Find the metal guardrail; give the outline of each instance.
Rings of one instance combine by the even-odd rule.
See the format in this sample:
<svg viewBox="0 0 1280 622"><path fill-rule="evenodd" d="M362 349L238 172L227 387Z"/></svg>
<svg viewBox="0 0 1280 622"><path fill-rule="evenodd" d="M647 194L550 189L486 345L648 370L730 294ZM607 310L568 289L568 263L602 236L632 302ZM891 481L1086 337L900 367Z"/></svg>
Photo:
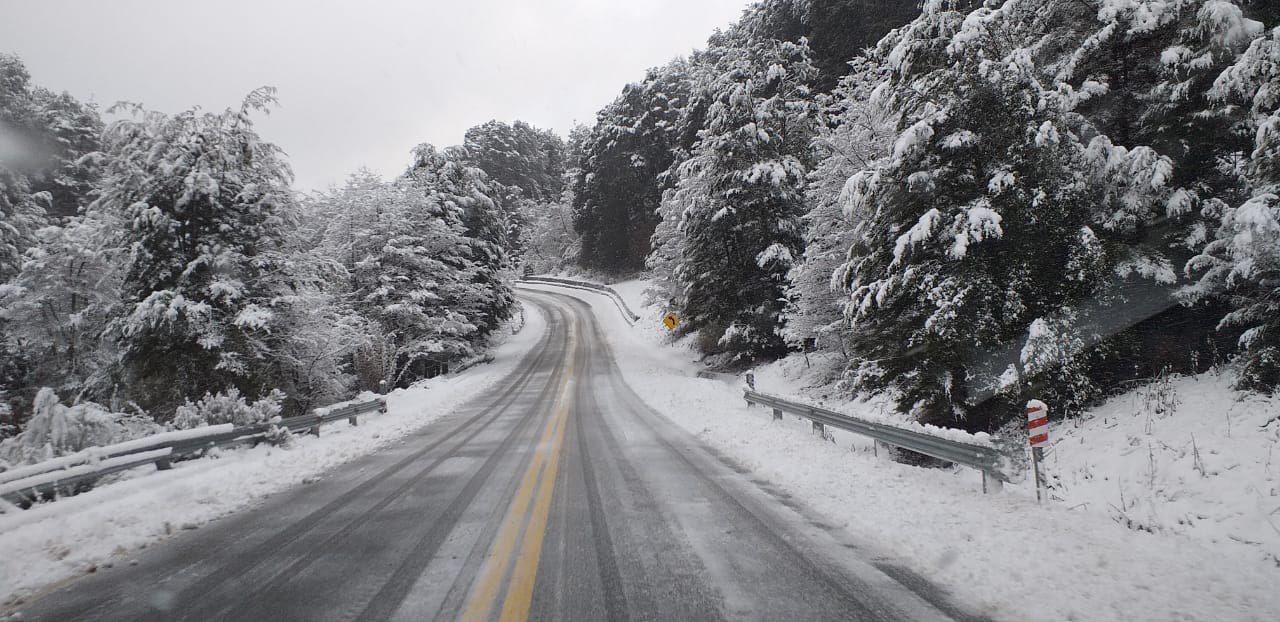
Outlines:
<svg viewBox="0 0 1280 622"><path fill-rule="evenodd" d="M168 459L172 452L171 447L136 453L103 460L97 463L85 464L62 470L46 472L39 475L11 481L0 485L0 497L15 504L23 504L39 498L49 498L56 494L74 494L101 477L117 472Z"/></svg>
<svg viewBox="0 0 1280 622"><path fill-rule="evenodd" d="M352 425L358 425L358 416L372 412L386 412L385 399L377 399L318 409L314 412L269 423L237 427L227 424L163 433L101 448L91 448L75 454L32 465L23 466L0 473L0 498L18 505L26 505L36 500L52 498L60 494L75 494L105 475L153 463L159 471L171 468L172 462L202 454L212 448L262 442L273 429L286 429L292 432L306 431L318 437L323 424L345 419Z"/></svg>
<svg viewBox="0 0 1280 622"><path fill-rule="evenodd" d="M616 291L609 287L593 283L557 277L527 276L517 280L533 284L548 284L599 292L609 296L622 313L629 324L633 324L641 318L630 309L625 300Z"/></svg>
<svg viewBox="0 0 1280 622"><path fill-rule="evenodd" d="M229 423L193 429L164 432L107 446L87 448L76 453L33 464L19 466L0 473L0 484L6 484L13 481L30 479L49 473L56 473L74 470L83 471L86 465L100 464L102 461L128 455L134 455L162 448L171 448L185 442L190 442L217 436L231 431L235 428Z"/></svg>
<svg viewBox="0 0 1280 622"><path fill-rule="evenodd" d="M1006 458L997 448L978 443L969 443L862 419L820 407L791 401L778 397L745 389L744 396L747 402L772 408L775 419L780 419L784 411L813 421L815 428L829 426L869 437L886 444L979 470L983 473L984 492L989 484L998 489L1009 478L1005 470Z"/></svg>

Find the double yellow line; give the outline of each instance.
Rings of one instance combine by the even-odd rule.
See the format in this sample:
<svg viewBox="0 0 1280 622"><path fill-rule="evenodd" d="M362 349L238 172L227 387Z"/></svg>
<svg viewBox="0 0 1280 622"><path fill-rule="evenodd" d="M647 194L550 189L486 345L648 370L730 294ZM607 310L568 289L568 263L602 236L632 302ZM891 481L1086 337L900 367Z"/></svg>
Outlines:
<svg viewBox="0 0 1280 622"><path fill-rule="evenodd" d="M571 324L565 375L553 415L545 425L534 455L491 549L479 573L479 580L473 589L462 616L465 622L483 622L489 619L504 577L510 568L511 575L507 585L500 618L503 622L527 620L548 519L571 402L576 370L575 347ZM518 542L520 552L512 559Z"/></svg>

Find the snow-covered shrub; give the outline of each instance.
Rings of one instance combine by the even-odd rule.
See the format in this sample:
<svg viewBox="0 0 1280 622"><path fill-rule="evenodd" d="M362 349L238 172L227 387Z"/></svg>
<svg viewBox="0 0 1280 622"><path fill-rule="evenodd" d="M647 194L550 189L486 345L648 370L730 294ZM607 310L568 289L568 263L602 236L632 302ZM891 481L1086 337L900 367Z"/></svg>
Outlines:
<svg viewBox="0 0 1280 622"><path fill-rule="evenodd" d="M176 410L173 424L176 429L188 429L211 425L230 423L238 427L268 422L280 414L282 401L287 397L276 389L266 396L252 403L248 402L237 389L232 388L224 393L207 394L197 402L188 401Z"/></svg>
<svg viewBox="0 0 1280 622"><path fill-rule="evenodd" d="M13 421L13 413L11 408L5 400L5 394L0 391L0 439L8 438L17 434L17 427Z"/></svg>
<svg viewBox="0 0 1280 622"><path fill-rule="evenodd" d="M77 452L89 447L107 445L145 436L159 431L159 426L142 414L115 413L96 403L84 402L70 406L64 406L51 388L41 388L34 399L32 416L18 435L0 442L0 459L10 464L33 463Z"/></svg>
<svg viewBox="0 0 1280 622"><path fill-rule="evenodd" d="M277 425L273 425L265 432L265 440L272 445L288 449L293 447L294 439L292 431L286 427Z"/></svg>

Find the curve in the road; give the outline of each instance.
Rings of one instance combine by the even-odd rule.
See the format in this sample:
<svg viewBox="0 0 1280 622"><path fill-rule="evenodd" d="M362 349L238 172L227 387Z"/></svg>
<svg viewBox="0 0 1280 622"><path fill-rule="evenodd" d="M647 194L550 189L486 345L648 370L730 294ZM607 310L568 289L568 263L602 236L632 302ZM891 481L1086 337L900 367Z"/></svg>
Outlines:
<svg viewBox="0 0 1280 622"><path fill-rule="evenodd" d="M704 620L727 619L885 620L972 619L918 581L908 587L874 567L881 560L868 560L795 504L780 502L644 402L624 380L607 337L586 302L554 293L522 291L520 296L547 316L548 331L492 395L462 408L379 453L334 470L322 480L270 499L255 509L184 534L138 555L137 566L119 565L58 589L23 608L27 620L512 620Z"/></svg>

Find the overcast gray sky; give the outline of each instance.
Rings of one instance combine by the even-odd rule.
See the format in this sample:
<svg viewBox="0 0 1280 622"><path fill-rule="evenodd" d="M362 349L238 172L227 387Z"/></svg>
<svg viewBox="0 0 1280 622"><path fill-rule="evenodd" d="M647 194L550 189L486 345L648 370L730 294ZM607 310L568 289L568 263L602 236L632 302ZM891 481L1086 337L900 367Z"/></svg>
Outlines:
<svg viewBox="0 0 1280 622"><path fill-rule="evenodd" d="M703 45L712 30L734 22L750 0L369 0L355 3L326 0L225 0L192 2L172 0L0 0L0 50L22 57L36 84L107 105L123 99L171 113L196 105L216 111L236 104L248 91L266 84L278 87L281 107L260 123L260 133L289 152L300 189L316 189L339 182L361 165L392 176L408 164L410 148L423 141L442 146L460 143L467 128L494 118L508 122L519 119L566 134L574 121L592 124L595 112L612 100L626 83L642 79L644 70Z"/></svg>

